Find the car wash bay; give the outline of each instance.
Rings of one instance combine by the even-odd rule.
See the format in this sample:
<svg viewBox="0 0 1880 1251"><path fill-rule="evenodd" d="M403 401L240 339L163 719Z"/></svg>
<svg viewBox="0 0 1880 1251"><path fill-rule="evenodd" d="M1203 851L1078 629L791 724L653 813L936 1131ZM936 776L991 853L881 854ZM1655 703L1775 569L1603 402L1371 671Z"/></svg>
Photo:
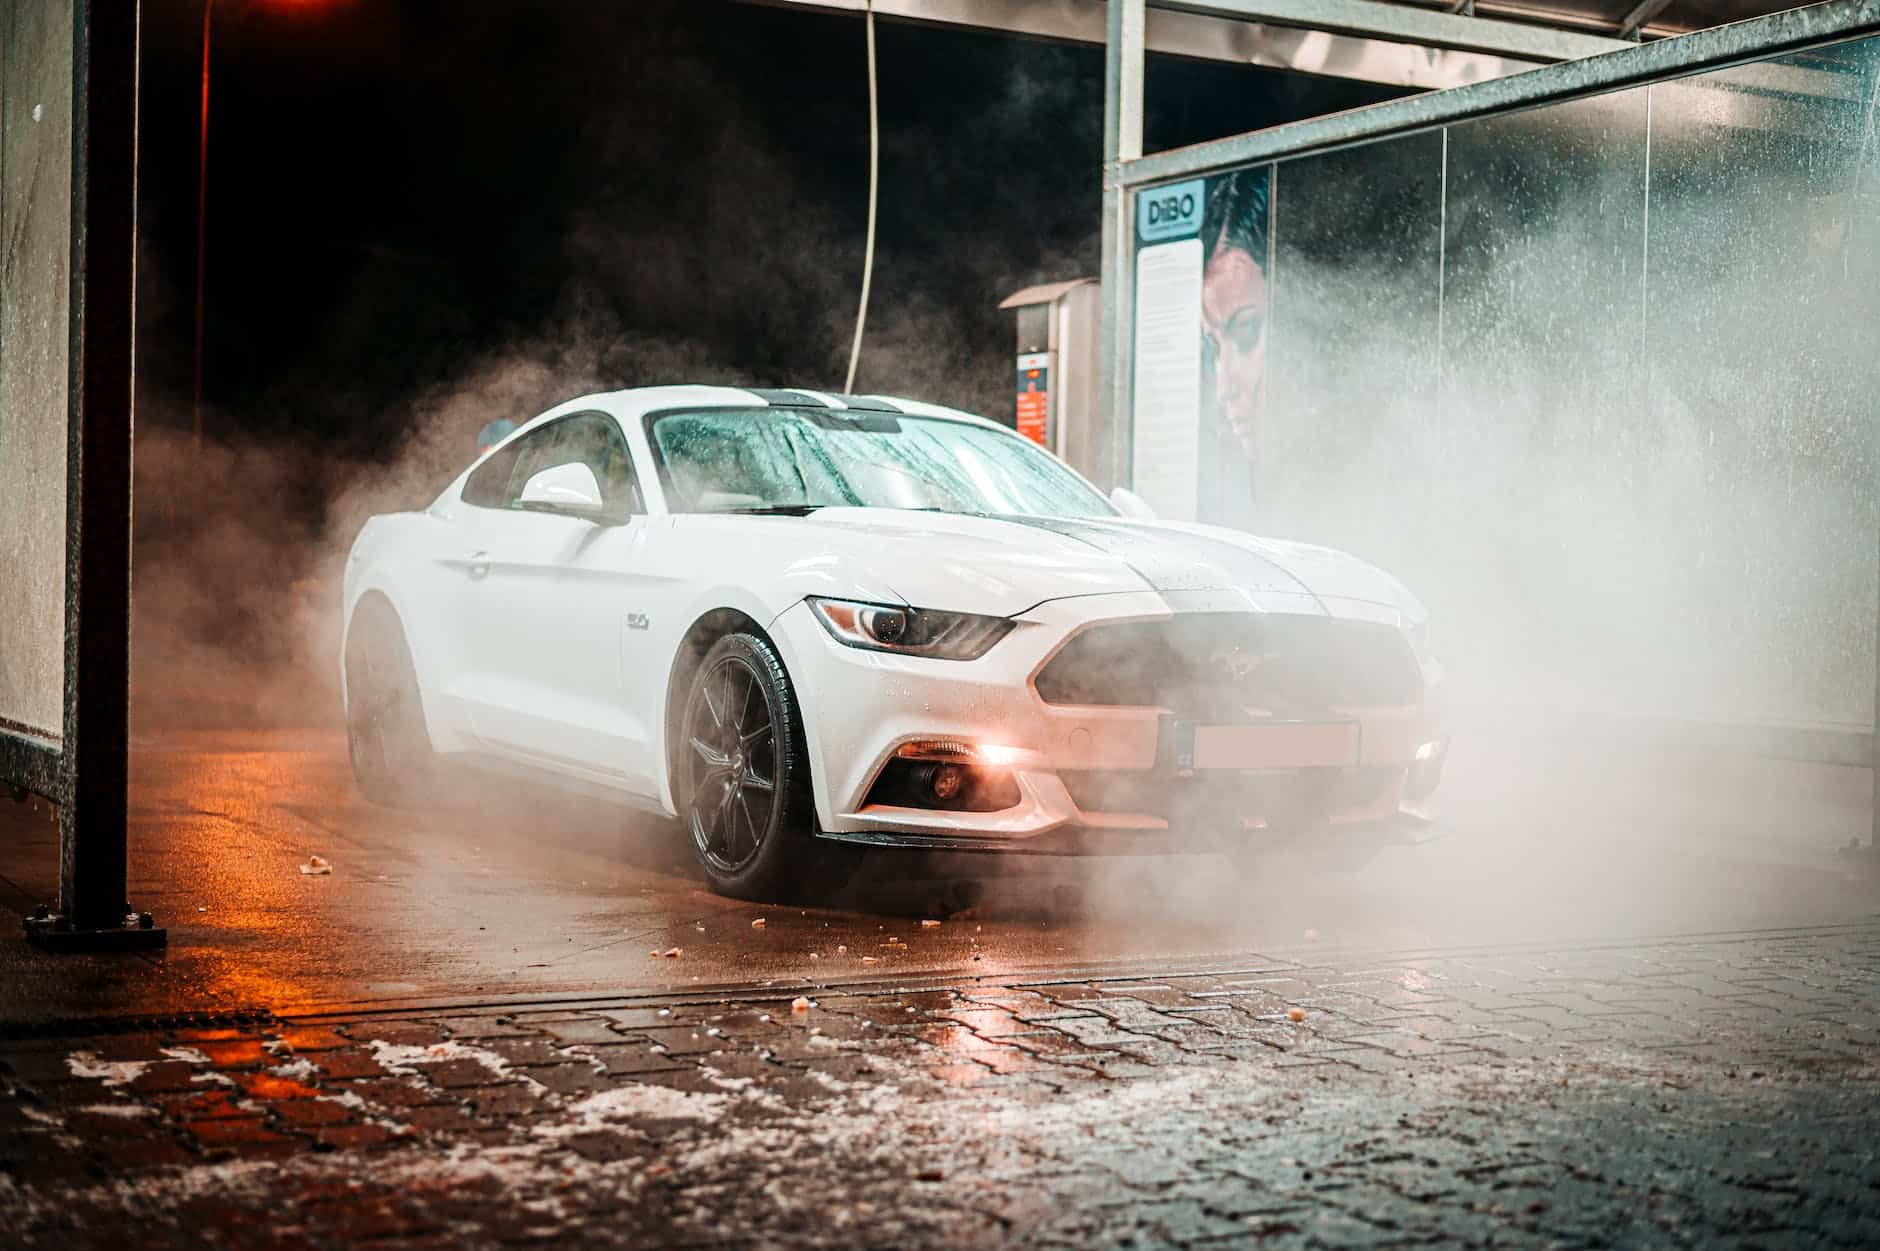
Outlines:
<svg viewBox="0 0 1880 1251"><path fill-rule="evenodd" d="M1467 697L1432 842L1390 849L1350 877L1289 863L1249 881L1207 855L1102 863L879 858L820 907L734 904L703 890L674 831L604 806L476 776L436 809L378 810L359 800L331 714L271 696L259 717L251 675L133 669L126 896L168 931L162 952L51 955L11 942L0 949L0 1165L29 1238L102 1241L129 1222L161 1242L438 1236L892 1242L1350 1240L1396 1231L1459 1240L1758 1229L1870 1242L1875 881L1842 851L1869 833L1874 497L1850 375L1871 330L1871 60L1839 37L1873 27L1867 5L1764 30L1788 41L1772 66L1744 46L1692 63L1719 80L1560 82L1572 99L1505 116L1493 91L1477 92L1481 117L1382 115L1414 133L1357 148L1294 132L1112 170L1113 207L1128 224L1130 188L1276 159L1273 246L1272 523L1373 556L1426 594ZM0 807L0 912L19 918L62 893L59 826L38 799ZM1106 250L1105 298L1128 327L1128 256Z"/></svg>

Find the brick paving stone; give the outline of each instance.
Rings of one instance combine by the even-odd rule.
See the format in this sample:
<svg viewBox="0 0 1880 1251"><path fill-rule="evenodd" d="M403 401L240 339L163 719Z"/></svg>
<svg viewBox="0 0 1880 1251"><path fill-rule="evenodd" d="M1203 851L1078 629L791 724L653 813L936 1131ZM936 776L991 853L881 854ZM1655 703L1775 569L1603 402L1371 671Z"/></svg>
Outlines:
<svg viewBox="0 0 1880 1251"><path fill-rule="evenodd" d="M311 1060L325 1076L335 1079L354 1079L386 1076L389 1072L371 1054L359 1051L330 1051L316 1053Z"/></svg>
<svg viewBox="0 0 1880 1251"><path fill-rule="evenodd" d="M269 1112L284 1125L296 1128L330 1125L351 1120L356 1116L355 1111L344 1104L327 1099L292 1100L270 1105Z"/></svg>
<svg viewBox="0 0 1880 1251"><path fill-rule="evenodd" d="M622 1041L623 1035L614 1029L610 1021L585 1018L567 1020L550 1020L536 1023L536 1028L553 1037L564 1045L577 1044L610 1044Z"/></svg>
<svg viewBox="0 0 1880 1251"><path fill-rule="evenodd" d="M266 1050L260 1037L223 1040L198 1039L185 1044L204 1054L213 1067L219 1070L258 1068L277 1063L276 1057Z"/></svg>
<svg viewBox="0 0 1880 1251"><path fill-rule="evenodd" d="M382 1125L370 1123L341 1123L321 1126L311 1129L311 1137L317 1147L332 1151L352 1151L375 1147L396 1141L396 1134Z"/></svg>
<svg viewBox="0 0 1880 1251"><path fill-rule="evenodd" d="M245 1152L259 1148L292 1147L294 1141L269 1128L261 1116L238 1117L210 1118L192 1120L185 1123L183 1128L206 1147L228 1147L239 1148Z"/></svg>
<svg viewBox="0 0 1880 1251"><path fill-rule="evenodd" d="M566 1095L580 1095L607 1088L611 1083L607 1074L585 1063L565 1063L554 1065L518 1067L512 1072L553 1092Z"/></svg>
<svg viewBox="0 0 1880 1251"><path fill-rule="evenodd" d="M1132 1043L1141 1041L1141 1036L1132 1031L1117 1027L1108 1017L1092 1016L1064 1017L1044 1022L1053 1030L1069 1036L1085 1046L1100 1047L1116 1043Z"/></svg>
<svg viewBox="0 0 1880 1251"><path fill-rule="evenodd" d="M480 1115L496 1117L510 1117L538 1112L542 1105L542 1092L519 1082L454 1090L453 1094L465 1099Z"/></svg>
<svg viewBox="0 0 1880 1251"><path fill-rule="evenodd" d="M704 1053L722 1046L718 1039L707 1033L710 1027L701 1022L696 1025L683 1025L640 1030L636 1031L655 1045L664 1048L666 1054L677 1056Z"/></svg>
<svg viewBox="0 0 1880 1251"><path fill-rule="evenodd" d="M507 1016L478 1014L467 1016L447 1016L435 1018L431 1022L446 1031L451 1038L463 1040L483 1040L530 1037L537 1035L532 1026Z"/></svg>
<svg viewBox="0 0 1880 1251"><path fill-rule="evenodd" d="M438 1133L466 1133L486 1125L464 1105L453 1103L410 1108L403 1111L396 1118L397 1122L414 1130Z"/></svg>
<svg viewBox="0 0 1880 1251"><path fill-rule="evenodd" d="M155 1100L156 1106L165 1114L174 1119L191 1121L220 1117L244 1117L253 1115L252 1110L243 1106L246 1102L238 1091L224 1087L206 1087L186 1095L158 1095Z"/></svg>
<svg viewBox="0 0 1880 1251"><path fill-rule="evenodd" d="M326 1026L289 1026L279 1030L278 1038L285 1050L295 1055L342 1050L355 1045L355 1041Z"/></svg>
<svg viewBox="0 0 1880 1251"><path fill-rule="evenodd" d="M465 1057L448 1059L419 1066L422 1073L431 1083L442 1088L454 1090L463 1087L484 1086L499 1078L499 1074L479 1059Z"/></svg>
<svg viewBox="0 0 1880 1251"><path fill-rule="evenodd" d="M91 1144L91 1150L96 1151L115 1171L128 1172L157 1168L188 1165L197 1161L197 1156L169 1135L153 1135L136 1138L105 1137Z"/></svg>
<svg viewBox="0 0 1880 1251"><path fill-rule="evenodd" d="M346 1091L359 1097L369 1104L386 1109L397 1109L424 1106L453 1101L454 1097L451 1092L430 1086L415 1078L395 1076L383 1078L331 1083L327 1088L335 1093Z"/></svg>
<svg viewBox="0 0 1880 1251"><path fill-rule="evenodd" d="M1295 965L1247 956L1216 972L1151 970L1096 980L963 979L958 987L892 992L873 982L815 993L814 1035L771 990L660 1011L656 1000L518 1014L463 1010L191 1035L188 1045L223 1049L209 1067L156 1058L150 1089L71 1079L63 1059L93 1039L0 1050L43 1076L0 1089L0 1221L22 1246L81 1251L38 1213L80 1213L95 1234L167 1245L332 1245L367 1237L377 1246L544 1244L996 1246L1485 1245L1873 1244L1880 1233L1880 1189L1872 1182L1880 1087L1880 925L1801 933ZM507 1075L444 1051L401 1076L372 1076L370 1040L429 1046L449 1036L509 1061ZM281 1066L300 1036L320 1072ZM139 1179L135 1212L113 1206L122 1179ZM154 1109L126 1122L98 1107Z"/></svg>
<svg viewBox="0 0 1880 1251"><path fill-rule="evenodd" d="M199 1088L198 1078L202 1072L200 1066L185 1061L165 1060L151 1065L127 1084L129 1089L141 1094L184 1092Z"/></svg>
<svg viewBox="0 0 1880 1251"><path fill-rule="evenodd" d="M638 1008L612 1009L597 1011L597 1017L611 1022L624 1029L635 1030L664 1028L674 1023L672 1012L650 1007Z"/></svg>
<svg viewBox="0 0 1880 1251"><path fill-rule="evenodd" d="M561 1063L569 1058L564 1052L564 1045L559 1040L541 1037L503 1036L479 1041L477 1045L500 1056L511 1065L540 1065Z"/></svg>
<svg viewBox="0 0 1880 1251"><path fill-rule="evenodd" d="M376 1041L399 1046L431 1046L447 1041L447 1034L438 1024L429 1021L393 1020L378 1019L342 1026L341 1030L347 1037L359 1042Z"/></svg>
<svg viewBox="0 0 1880 1251"><path fill-rule="evenodd" d="M600 1062L610 1075L624 1075L665 1072L692 1068L691 1065L664 1053L653 1051L649 1044L624 1042L616 1045L581 1047L581 1054Z"/></svg>

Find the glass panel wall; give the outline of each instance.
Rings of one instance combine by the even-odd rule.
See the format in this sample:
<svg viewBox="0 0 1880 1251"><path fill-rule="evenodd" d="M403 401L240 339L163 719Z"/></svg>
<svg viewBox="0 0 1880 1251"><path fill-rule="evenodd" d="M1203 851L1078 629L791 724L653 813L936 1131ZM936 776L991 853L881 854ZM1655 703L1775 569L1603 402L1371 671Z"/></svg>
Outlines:
<svg viewBox="0 0 1880 1251"><path fill-rule="evenodd" d="M1875 136L1880 40L1871 40L1276 165L1272 177L1272 297L1254 529L1346 548L1393 571L1429 602L1464 698L1707 720L1871 725L1880 512L1875 446L1880 390L1880 147Z"/></svg>
<svg viewBox="0 0 1880 1251"><path fill-rule="evenodd" d="M0 511L0 729L57 740L63 729L68 359L72 168L73 5L68 1L0 0Z"/></svg>

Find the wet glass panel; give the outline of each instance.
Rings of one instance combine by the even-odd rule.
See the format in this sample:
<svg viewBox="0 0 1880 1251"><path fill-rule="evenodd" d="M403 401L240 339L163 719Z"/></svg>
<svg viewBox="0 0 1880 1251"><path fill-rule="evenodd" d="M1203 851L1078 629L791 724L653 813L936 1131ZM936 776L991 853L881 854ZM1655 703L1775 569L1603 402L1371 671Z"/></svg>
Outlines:
<svg viewBox="0 0 1880 1251"><path fill-rule="evenodd" d="M1432 479L1421 527L1430 544L1424 583L1457 664L1460 695L1554 706L1637 707L1640 682L1669 640L1635 634L1641 584L1651 579L1636 558L1651 522L1632 508L1640 470L1643 400L1638 388L1646 226L1646 97L1636 90L1457 125L1448 131L1444 224L1443 347L1440 388L1431 415Z"/></svg>
<svg viewBox="0 0 1880 1251"><path fill-rule="evenodd" d="M1656 519L1654 546L1644 554L1660 584L1643 605L1683 647L1665 650L1665 681L1683 691L1695 716L1732 720L1781 720L1872 725L1876 590L1875 421L1880 382L1880 197L1876 183L1875 104L1880 85L1880 40L1867 40L1653 87L1651 225L1643 391L1649 398L1649 476L1639 477L1636 510Z"/></svg>
<svg viewBox="0 0 1880 1251"><path fill-rule="evenodd" d="M1304 538L1353 551L1420 585L1427 539L1405 520L1420 515L1434 464L1431 439L1438 354L1442 169L1442 135L1432 133L1280 163L1276 177L1272 313L1265 401L1259 440L1258 528L1265 533Z"/></svg>
<svg viewBox="0 0 1880 1251"><path fill-rule="evenodd" d="M70 0L0 0L0 589L0 731L27 732L56 740L63 723L68 329L70 247L73 26Z"/></svg>

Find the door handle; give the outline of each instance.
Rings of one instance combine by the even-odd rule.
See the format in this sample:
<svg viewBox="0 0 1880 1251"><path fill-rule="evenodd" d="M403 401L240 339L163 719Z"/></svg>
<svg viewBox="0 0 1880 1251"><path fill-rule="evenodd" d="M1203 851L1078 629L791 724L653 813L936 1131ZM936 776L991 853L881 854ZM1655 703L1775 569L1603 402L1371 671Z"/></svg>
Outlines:
<svg viewBox="0 0 1880 1251"><path fill-rule="evenodd" d="M490 570L489 552L485 550L479 550L468 554L466 570L470 578L480 580L488 574Z"/></svg>

